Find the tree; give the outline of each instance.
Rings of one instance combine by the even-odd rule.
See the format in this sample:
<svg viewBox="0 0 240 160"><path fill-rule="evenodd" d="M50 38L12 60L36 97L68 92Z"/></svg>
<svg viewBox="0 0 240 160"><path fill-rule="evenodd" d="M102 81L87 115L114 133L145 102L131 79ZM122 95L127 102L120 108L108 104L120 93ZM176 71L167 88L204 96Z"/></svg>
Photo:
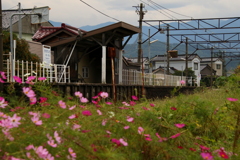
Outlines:
<svg viewBox="0 0 240 160"><path fill-rule="evenodd" d="M40 62L40 58L35 54L32 54L29 50L29 46L26 40L22 39L19 39L16 34L13 33L13 39L16 40L16 60L20 60L36 62ZM4 54L8 54L10 51L10 33L6 31L4 31L3 34L3 52ZM6 59L9 57L4 56L4 59Z"/></svg>
<svg viewBox="0 0 240 160"><path fill-rule="evenodd" d="M188 77L196 78L196 76L193 70L191 69L193 68L189 68L187 69ZM186 76L186 69L183 71L176 70L173 74L174 75L181 76L183 76L181 75Z"/></svg>

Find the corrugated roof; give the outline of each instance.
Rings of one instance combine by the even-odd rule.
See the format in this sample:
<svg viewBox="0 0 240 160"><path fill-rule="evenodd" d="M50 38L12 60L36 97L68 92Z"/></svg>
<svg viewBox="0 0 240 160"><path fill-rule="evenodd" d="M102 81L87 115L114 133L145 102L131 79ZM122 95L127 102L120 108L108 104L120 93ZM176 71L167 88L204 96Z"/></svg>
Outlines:
<svg viewBox="0 0 240 160"><path fill-rule="evenodd" d="M202 58L201 61L202 62L211 62L211 57L204 57L206 58ZM222 61L222 59L217 57L213 57L212 60L213 62L218 60Z"/></svg>
<svg viewBox="0 0 240 160"><path fill-rule="evenodd" d="M167 60L167 57L163 55L158 55L154 57L150 60L153 61L162 61ZM184 55L178 55L178 57L176 58L171 58L168 60L173 61L185 61L186 56ZM190 61L197 57L201 59L197 54L192 54L188 56L188 60Z"/></svg>
<svg viewBox="0 0 240 160"><path fill-rule="evenodd" d="M5 28L5 30L9 28L10 26L10 19L13 14L19 13L19 11L17 10L2 10L2 26L4 30ZM19 17L20 16L15 15L17 16L13 16L12 19L12 24L16 23L17 21L18 23ZM20 13L24 13L28 14L31 13L32 9L22 9L22 12ZM27 15L21 15L21 18L25 17Z"/></svg>

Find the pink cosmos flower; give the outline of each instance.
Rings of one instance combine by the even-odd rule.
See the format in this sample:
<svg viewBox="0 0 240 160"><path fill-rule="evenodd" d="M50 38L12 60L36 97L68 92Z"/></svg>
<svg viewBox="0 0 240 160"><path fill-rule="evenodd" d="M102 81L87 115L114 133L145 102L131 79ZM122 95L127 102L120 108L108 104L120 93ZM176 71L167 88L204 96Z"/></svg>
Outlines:
<svg viewBox="0 0 240 160"><path fill-rule="evenodd" d="M132 101L130 101L130 106L135 106L136 104L136 102Z"/></svg>
<svg viewBox="0 0 240 160"><path fill-rule="evenodd" d="M116 144L116 148L117 147L121 146L121 142L117 139L113 138L115 139L111 139L112 142Z"/></svg>
<svg viewBox="0 0 240 160"><path fill-rule="evenodd" d="M54 160L55 159L54 156L53 156L50 154L49 153L46 157L46 158L43 159L46 160Z"/></svg>
<svg viewBox="0 0 240 160"><path fill-rule="evenodd" d="M39 99L39 103L43 103L47 101L47 98L45 97L40 97Z"/></svg>
<svg viewBox="0 0 240 160"><path fill-rule="evenodd" d="M32 97L36 97L35 92L30 88L32 87L23 87L23 92L27 97L31 98Z"/></svg>
<svg viewBox="0 0 240 160"><path fill-rule="evenodd" d="M102 98L107 98L108 97L108 93L106 92L101 92L100 95Z"/></svg>
<svg viewBox="0 0 240 160"><path fill-rule="evenodd" d="M22 79L21 78L17 76L13 76L14 80L19 83L21 84L22 83Z"/></svg>
<svg viewBox="0 0 240 160"><path fill-rule="evenodd" d="M124 129L129 129L131 127L127 126L124 126Z"/></svg>
<svg viewBox="0 0 240 160"><path fill-rule="evenodd" d="M177 110L177 108L173 107L169 108L172 110Z"/></svg>
<svg viewBox="0 0 240 160"><path fill-rule="evenodd" d="M129 122L133 122L134 120L134 118L132 117L127 116L127 121Z"/></svg>
<svg viewBox="0 0 240 160"><path fill-rule="evenodd" d="M227 98L227 100L232 101L238 101L238 99L232 98Z"/></svg>
<svg viewBox="0 0 240 160"><path fill-rule="evenodd" d="M224 150L225 149L220 148L219 152L218 153L221 158L228 159L229 157Z"/></svg>
<svg viewBox="0 0 240 160"><path fill-rule="evenodd" d="M46 158L48 154L49 153L47 149L43 148L43 146L40 146L36 148L35 151L37 155L41 158Z"/></svg>
<svg viewBox="0 0 240 160"><path fill-rule="evenodd" d="M70 110L74 110L72 109L76 108L76 105L73 106L68 109Z"/></svg>
<svg viewBox="0 0 240 160"><path fill-rule="evenodd" d="M107 105L112 105L112 103L110 102L106 102Z"/></svg>
<svg viewBox="0 0 240 160"><path fill-rule="evenodd" d="M134 95L131 96L133 100L138 100L138 97Z"/></svg>
<svg viewBox="0 0 240 160"><path fill-rule="evenodd" d="M123 146L128 146L128 143L126 141L125 142L123 138L120 138L119 141Z"/></svg>
<svg viewBox="0 0 240 160"><path fill-rule="evenodd" d="M32 111L28 112L29 115L37 117L40 117L40 114L39 113L31 112Z"/></svg>
<svg viewBox="0 0 240 160"><path fill-rule="evenodd" d="M5 80L4 82L2 78L0 78L0 83L5 83Z"/></svg>
<svg viewBox="0 0 240 160"><path fill-rule="evenodd" d="M46 113L44 113L43 112L42 117L46 118L50 118L50 114Z"/></svg>
<svg viewBox="0 0 240 160"><path fill-rule="evenodd" d="M97 109L98 115L102 115L102 113L99 109L98 111Z"/></svg>
<svg viewBox="0 0 240 160"><path fill-rule="evenodd" d="M61 142L61 138L56 130L54 133L54 137L58 144L62 143Z"/></svg>
<svg viewBox="0 0 240 160"><path fill-rule="evenodd" d="M81 92L78 91L74 93L77 98L78 96L80 99L83 95Z"/></svg>
<svg viewBox="0 0 240 160"><path fill-rule="evenodd" d="M205 146L200 145L201 151L205 152L206 151L210 150L211 149Z"/></svg>
<svg viewBox="0 0 240 160"><path fill-rule="evenodd" d="M34 149L34 146L31 144L32 145L28 145L25 149L27 150Z"/></svg>
<svg viewBox="0 0 240 160"><path fill-rule="evenodd" d="M205 152L203 152L200 154L204 160L213 160L213 155L212 157L211 153Z"/></svg>
<svg viewBox="0 0 240 160"><path fill-rule="evenodd" d="M34 124L37 125L42 125L42 120L39 120L39 117L33 116L31 119Z"/></svg>
<svg viewBox="0 0 240 160"><path fill-rule="evenodd" d="M102 125L105 126L107 121L108 120L103 119L105 120L102 120Z"/></svg>
<svg viewBox="0 0 240 160"><path fill-rule="evenodd" d="M96 99L100 96L97 95L93 97L92 98L92 99Z"/></svg>
<svg viewBox="0 0 240 160"><path fill-rule="evenodd" d="M1 71L0 72L1 78L3 79L7 79L6 74L5 76L5 72Z"/></svg>
<svg viewBox="0 0 240 160"><path fill-rule="evenodd" d="M52 140L48 140L47 142L49 146L50 144L50 146L55 148L56 146L57 148L57 145L53 139Z"/></svg>
<svg viewBox="0 0 240 160"><path fill-rule="evenodd" d="M138 127L138 133L141 134L142 134L143 131L144 133L144 129L142 127Z"/></svg>
<svg viewBox="0 0 240 160"><path fill-rule="evenodd" d="M81 97L80 100L82 103L87 103L88 101L88 99L83 97Z"/></svg>
<svg viewBox="0 0 240 160"><path fill-rule="evenodd" d="M181 128L185 127L185 124L175 124L176 127Z"/></svg>
<svg viewBox="0 0 240 160"><path fill-rule="evenodd" d="M72 128L73 130L77 130L80 131L81 125L75 124L74 124Z"/></svg>
<svg viewBox="0 0 240 160"><path fill-rule="evenodd" d="M151 104L150 102L150 106L153 107L156 105L152 103Z"/></svg>
<svg viewBox="0 0 240 160"><path fill-rule="evenodd" d="M91 116L93 114L88 110L84 110L86 111L82 111L82 114L86 116Z"/></svg>
<svg viewBox="0 0 240 160"><path fill-rule="evenodd" d="M126 106L131 106L126 102L125 101L121 103L124 104Z"/></svg>
<svg viewBox="0 0 240 160"><path fill-rule="evenodd" d="M72 156L70 157L76 158L77 157L76 154L72 148L68 148L69 154Z"/></svg>
<svg viewBox="0 0 240 160"><path fill-rule="evenodd" d="M173 139L176 138L182 134L180 133L178 133L170 137L171 138Z"/></svg>
<svg viewBox="0 0 240 160"><path fill-rule="evenodd" d="M186 83L184 80L181 80L180 83L182 85Z"/></svg>
<svg viewBox="0 0 240 160"><path fill-rule="evenodd" d="M164 137L160 137L160 136L157 132L156 135L159 139L159 142L162 142L167 140L168 139Z"/></svg>
<svg viewBox="0 0 240 160"><path fill-rule="evenodd" d="M14 136L13 138L9 131L9 129L2 129L2 131L8 140L9 138L10 141L14 141Z"/></svg>
<svg viewBox="0 0 240 160"><path fill-rule="evenodd" d="M66 107L66 103L61 100L57 103L59 104L61 108L65 109Z"/></svg>
<svg viewBox="0 0 240 160"><path fill-rule="evenodd" d="M150 110L150 109L146 107L141 107L145 110Z"/></svg>
<svg viewBox="0 0 240 160"><path fill-rule="evenodd" d="M77 117L76 114L74 114L68 117L69 119L73 119Z"/></svg>
<svg viewBox="0 0 240 160"><path fill-rule="evenodd" d="M4 97L0 97L0 108L4 108L9 104L5 101Z"/></svg>
<svg viewBox="0 0 240 160"><path fill-rule="evenodd" d="M145 138L145 140L150 141L152 141L151 136L148 134L144 134Z"/></svg>
<svg viewBox="0 0 240 160"><path fill-rule="evenodd" d="M39 77L38 79L39 81L43 81L46 80L46 77Z"/></svg>
<svg viewBox="0 0 240 160"><path fill-rule="evenodd" d="M29 76L27 79L27 81L31 81L35 79L37 77L33 76Z"/></svg>
<svg viewBox="0 0 240 160"><path fill-rule="evenodd" d="M31 97L29 98L30 102L30 105L36 104L37 100L37 98L35 97Z"/></svg>
<svg viewBox="0 0 240 160"><path fill-rule="evenodd" d="M13 117L8 117L8 119L12 127L17 127L22 123L18 122L21 120L21 117L18 117L17 114L14 114Z"/></svg>

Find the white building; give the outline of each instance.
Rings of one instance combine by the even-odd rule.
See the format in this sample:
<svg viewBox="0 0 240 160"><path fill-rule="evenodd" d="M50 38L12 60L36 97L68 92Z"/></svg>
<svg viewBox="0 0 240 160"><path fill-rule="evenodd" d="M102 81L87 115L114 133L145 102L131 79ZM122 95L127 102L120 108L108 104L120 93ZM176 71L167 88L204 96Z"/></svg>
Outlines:
<svg viewBox="0 0 240 160"><path fill-rule="evenodd" d="M223 69L224 71L223 64L223 59L214 57L213 58L209 57L203 57L205 58L201 58L201 64L207 64L211 67L212 64L212 67L216 72L217 77L218 76L222 76L223 74ZM212 63L211 62L212 59Z"/></svg>
<svg viewBox="0 0 240 160"><path fill-rule="evenodd" d="M190 54L192 55L188 55L188 68L192 68L196 76L196 82L195 82L199 87L200 85L201 76L200 71L200 64L201 58L196 54ZM170 58L169 61L169 66L172 67L173 67L180 71L184 71L186 67L186 56L184 55L178 55L178 57L176 58ZM153 70L155 70L159 68L160 67L166 67L167 65L167 57L163 55L157 55L151 59L151 61L153 65Z"/></svg>

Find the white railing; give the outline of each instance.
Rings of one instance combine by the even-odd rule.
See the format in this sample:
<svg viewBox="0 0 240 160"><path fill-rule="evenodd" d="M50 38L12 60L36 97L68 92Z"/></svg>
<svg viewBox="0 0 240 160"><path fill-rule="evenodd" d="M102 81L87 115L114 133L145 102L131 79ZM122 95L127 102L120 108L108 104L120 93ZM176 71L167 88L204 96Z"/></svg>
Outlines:
<svg viewBox="0 0 240 160"><path fill-rule="evenodd" d="M65 65L57 64L53 64L47 67L46 66L44 63L36 63L25 61L18 61L20 60L15 61L15 69L13 74L12 74L11 69L11 63L9 59L5 60L4 61L4 70L6 74L7 78L7 82L12 82L14 81L12 77L12 75L13 75L17 76L21 78L23 83L25 82L27 77L30 76L36 76L36 79L35 79L37 82L37 78L42 77L46 77L48 82L52 82L65 83L70 82L70 67Z"/></svg>
<svg viewBox="0 0 240 160"><path fill-rule="evenodd" d="M178 76L162 74L144 73L140 72L142 71L130 70L123 70L123 76L122 78L123 84L128 85L142 85L144 80L144 85L149 85L166 86L181 86L181 85L180 81L183 80L186 82L186 77L184 76ZM183 87L185 85L184 83Z"/></svg>

